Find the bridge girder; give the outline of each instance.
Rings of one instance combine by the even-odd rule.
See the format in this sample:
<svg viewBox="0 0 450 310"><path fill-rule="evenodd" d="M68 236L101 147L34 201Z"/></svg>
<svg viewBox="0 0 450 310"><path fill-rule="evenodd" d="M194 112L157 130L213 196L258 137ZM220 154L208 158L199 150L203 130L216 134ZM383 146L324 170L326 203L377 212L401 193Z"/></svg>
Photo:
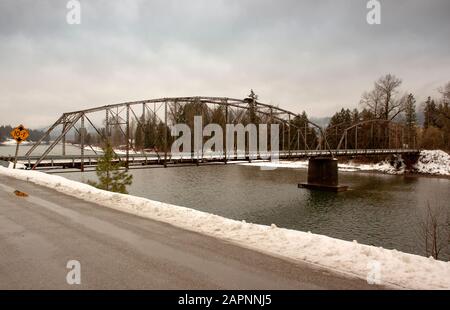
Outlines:
<svg viewBox="0 0 450 310"><path fill-rule="evenodd" d="M195 96L191 97L169 97L125 102L63 113L61 117L52 125L41 139L27 152L26 156L30 157L32 153L53 130L60 125L63 125L63 130L44 152L36 165L48 155L62 139L65 144L65 136L70 130L75 129L82 137L84 130L78 131L75 125L79 121L87 120L104 142L109 139L110 130L110 126L118 126L123 135L127 138L127 155L129 150L130 124L130 117L140 125L140 118L133 109L137 106L142 106L142 116L145 120L146 115L151 115L156 117L168 127L168 113L174 114L179 106L194 103L205 105L209 112L211 105L225 107L227 116L226 123L228 123L228 115L233 115L240 121L245 115L245 111L253 110L260 118L265 118L267 123L278 123L283 126L282 135L283 140L282 145L284 148L286 138L288 141L288 148L291 149L293 139L297 139L299 145L300 138L304 141L305 149L309 147L307 143L307 137L309 129L309 124L319 135L319 142L316 149L322 148L328 150L332 157L333 153L327 139L327 132L321 127L310 120L306 120L308 129L298 127L293 121L296 117L300 117L300 115L291 111L272 105L257 101L256 98L248 98L240 99L225 97L213 97ZM96 127L90 117L90 115L99 112L105 112L106 116L105 121L105 131L104 133ZM350 130L366 122L361 122L345 129L337 149L339 149L346 133ZM167 148L164 149L165 157L167 159ZM160 113L164 113L164 117L158 117ZM294 135L291 135L291 129L295 130ZM125 124L125 131L120 127ZM121 116L126 112L126 117ZM90 145L91 149L95 149Z"/></svg>
<svg viewBox="0 0 450 310"><path fill-rule="evenodd" d="M98 112L106 112L106 126L119 125L120 129L125 136L129 136L129 119L130 113L138 123L139 118L131 107L143 105L143 116L146 110L156 116L157 115L156 106L153 110L148 106L152 104L156 105L159 104L165 106L165 119L158 118L167 125L167 121L168 105L181 105L191 103L205 104L207 106L212 105L225 106L230 113L234 113L233 109L240 111L242 118L243 114L242 111L253 109L256 114L263 115L273 123L279 123L283 125L283 140L285 135L284 129L287 124L288 131L288 145L290 149L292 143L290 134L291 128L296 129L296 134L304 140L306 146L306 138L302 129L291 122L292 118L300 115L276 106L263 103L251 98L240 99L224 97L214 97L195 96L191 97L168 97L136 101L125 102L63 113L63 114L48 130L45 134L25 155L30 156L34 151L51 133L57 126L62 125L64 127L61 133L44 152L41 159L37 164L48 155L61 140L65 141L65 136L73 127L77 131L75 124L80 120L87 119L90 124L104 140L108 138L103 136L90 119L88 115ZM313 122L308 120L308 124L317 129L318 133L323 136L322 128ZM127 112L126 120L120 116L124 109ZM126 125L126 132L123 131L120 125ZM109 127L105 131L108 134ZM113 118L114 122L110 121Z"/></svg>

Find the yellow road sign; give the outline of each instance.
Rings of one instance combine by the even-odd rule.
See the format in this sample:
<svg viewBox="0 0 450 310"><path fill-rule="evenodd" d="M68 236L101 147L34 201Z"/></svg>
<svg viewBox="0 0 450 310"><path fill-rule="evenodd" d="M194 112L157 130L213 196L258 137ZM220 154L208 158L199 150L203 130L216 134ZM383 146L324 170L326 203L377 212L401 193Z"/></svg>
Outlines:
<svg viewBox="0 0 450 310"><path fill-rule="evenodd" d="M19 125L19 126L13 129L10 134L11 134L12 138L16 140L18 144L24 141L28 138L29 134L29 132L23 125Z"/></svg>

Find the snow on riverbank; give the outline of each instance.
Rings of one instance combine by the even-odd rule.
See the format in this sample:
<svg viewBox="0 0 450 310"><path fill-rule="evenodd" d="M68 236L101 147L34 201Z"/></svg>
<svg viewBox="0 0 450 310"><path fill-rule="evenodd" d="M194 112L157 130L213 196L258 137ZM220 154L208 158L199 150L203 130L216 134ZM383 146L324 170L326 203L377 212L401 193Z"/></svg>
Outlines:
<svg viewBox="0 0 450 310"><path fill-rule="evenodd" d="M443 151L439 150L428 151L424 150L425 151L421 151L420 157L417 163L414 168L415 168L416 172L421 173L427 174L442 175L450 176L450 155Z"/></svg>
<svg viewBox="0 0 450 310"><path fill-rule="evenodd" d="M16 140L8 138L8 139L4 140L6 141L0 142L0 145L7 146L11 146L11 145L15 146L17 144ZM35 142L28 141L24 141L20 143L22 144L20 145L30 145L34 143Z"/></svg>
<svg viewBox="0 0 450 310"><path fill-rule="evenodd" d="M268 254L299 262L305 262L343 274L364 279L371 277L379 280L382 285L397 288L422 289L450 289L450 262L437 261L433 259L386 249L350 242L315 234L269 226L248 223L229 219L219 216L183 207L150 200L143 198L103 191L82 183L69 180L59 176L45 174L37 171L16 170L0 167L0 174L52 188L63 193L121 211L168 223L172 225L232 242L236 244Z"/></svg>
<svg viewBox="0 0 450 310"><path fill-rule="evenodd" d="M93 151L100 154L103 153L103 149L101 147L97 146L91 146L87 145L89 146L84 146L84 148L83 149L87 151ZM114 148L114 152L118 155L122 155L126 154L126 149ZM137 154L142 154L138 152L137 152L132 149L130 149L128 153L132 155ZM81 145L72 143L71 145L78 148L81 148Z"/></svg>
<svg viewBox="0 0 450 310"><path fill-rule="evenodd" d="M450 176L450 155L443 151L439 150L425 150L420 153L418 161L410 172L420 173L434 175ZM391 174L402 174L407 172L406 166L400 156L392 162L385 161L374 164L364 164L356 163L351 161L347 163L339 163L338 167L340 171L376 171ZM301 161L282 161L278 162L260 161L255 161L251 163L244 163L241 165L245 165L275 168L285 168L306 169L308 166L308 162L306 159Z"/></svg>

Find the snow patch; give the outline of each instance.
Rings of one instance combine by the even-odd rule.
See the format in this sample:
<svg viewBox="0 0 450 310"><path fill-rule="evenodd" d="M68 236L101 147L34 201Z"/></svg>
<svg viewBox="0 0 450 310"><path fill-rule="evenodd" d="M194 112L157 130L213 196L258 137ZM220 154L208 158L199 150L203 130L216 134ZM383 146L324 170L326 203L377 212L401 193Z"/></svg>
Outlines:
<svg viewBox="0 0 450 310"><path fill-rule="evenodd" d="M443 151L439 150L424 150L420 152L418 161L414 166L411 171L412 172L434 175L450 176L450 155ZM408 171L406 165L401 156L394 156L393 160L380 162L375 164L364 164L356 163L351 161L347 163L339 163L337 168L341 171L353 172L356 171L376 171L391 174L403 174ZM281 161L277 162L263 161L255 161L251 163L243 163L242 165L276 168L283 168L304 169L308 168L308 160L303 160L301 161Z"/></svg>
<svg viewBox="0 0 450 310"><path fill-rule="evenodd" d="M450 176L450 155L443 151L439 150L433 150L429 151L425 150L421 151L419 159L417 163L414 168L417 172L427 174L441 175Z"/></svg>

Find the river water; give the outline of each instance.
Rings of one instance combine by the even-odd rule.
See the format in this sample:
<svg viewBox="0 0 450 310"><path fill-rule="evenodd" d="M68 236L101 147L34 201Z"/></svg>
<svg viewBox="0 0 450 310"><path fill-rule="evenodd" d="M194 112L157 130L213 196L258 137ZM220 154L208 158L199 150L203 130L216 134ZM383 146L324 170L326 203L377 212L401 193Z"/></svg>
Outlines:
<svg viewBox="0 0 450 310"><path fill-rule="evenodd" d="M280 227L312 232L351 241L356 240L361 243L423 255L423 235L420 228L420 222L427 204L450 209L450 179L418 176L402 176L360 172L340 172L340 183L351 186L349 191L340 193L317 192L298 188L297 184L306 181L307 169L279 168L275 170L262 170L258 167L229 164L197 167L157 168L130 170L133 175L133 183L129 188L130 194L199 210L238 220L269 225L273 223ZM75 173L60 173L64 177L80 181L95 180L95 172ZM440 259L450 259L449 250Z"/></svg>

